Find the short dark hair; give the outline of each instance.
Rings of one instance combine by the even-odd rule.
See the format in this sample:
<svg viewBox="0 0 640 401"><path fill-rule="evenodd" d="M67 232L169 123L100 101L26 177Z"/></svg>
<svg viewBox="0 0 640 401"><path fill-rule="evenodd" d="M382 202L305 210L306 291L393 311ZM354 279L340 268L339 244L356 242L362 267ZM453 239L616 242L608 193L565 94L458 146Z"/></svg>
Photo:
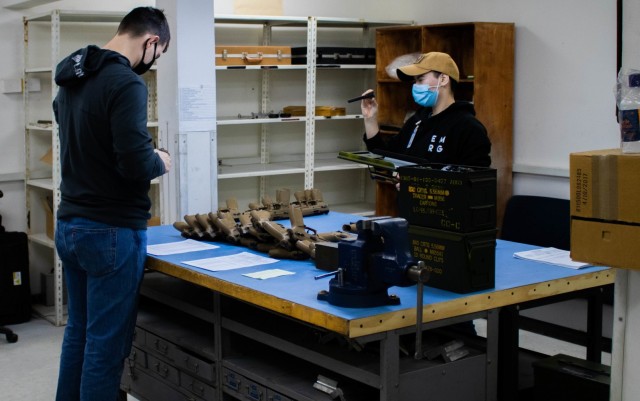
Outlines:
<svg viewBox="0 0 640 401"><path fill-rule="evenodd" d="M121 21L116 34L127 34L134 37L140 37L147 33L159 36L159 41L161 45L166 45L165 52L168 47L170 40L170 31L168 22L162 10L152 7L138 7L129 12Z"/></svg>

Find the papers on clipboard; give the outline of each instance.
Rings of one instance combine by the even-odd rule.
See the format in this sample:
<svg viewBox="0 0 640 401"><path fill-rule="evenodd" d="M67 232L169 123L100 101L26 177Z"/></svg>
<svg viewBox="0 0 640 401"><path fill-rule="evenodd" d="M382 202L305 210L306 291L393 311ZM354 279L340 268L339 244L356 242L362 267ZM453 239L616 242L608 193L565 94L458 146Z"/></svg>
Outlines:
<svg viewBox="0 0 640 401"><path fill-rule="evenodd" d="M550 247L546 248L536 249L527 251L517 252L512 255L516 258L530 260L563 267L573 269L578 269L592 265L586 263L573 261L570 257L570 252L565 250Z"/></svg>

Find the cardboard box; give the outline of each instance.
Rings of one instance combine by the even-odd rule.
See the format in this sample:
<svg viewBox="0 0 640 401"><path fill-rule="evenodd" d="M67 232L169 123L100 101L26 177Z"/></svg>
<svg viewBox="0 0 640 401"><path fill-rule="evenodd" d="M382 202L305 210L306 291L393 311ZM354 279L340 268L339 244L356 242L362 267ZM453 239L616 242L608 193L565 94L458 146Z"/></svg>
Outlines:
<svg viewBox="0 0 640 401"><path fill-rule="evenodd" d="M52 203L51 198L47 197L42 199L42 203L45 213L45 232L48 238L52 240L54 239L54 225L53 218Z"/></svg>
<svg viewBox="0 0 640 401"><path fill-rule="evenodd" d="M291 47L283 46L216 46L215 51L215 64L218 66L235 66L258 65L291 65Z"/></svg>
<svg viewBox="0 0 640 401"><path fill-rule="evenodd" d="M410 224L444 230L460 232L469 232L496 229L496 170L491 168L479 167L455 166L431 163L411 166L402 166L397 169L401 183L398 199L398 207L399 215L407 220Z"/></svg>
<svg viewBox="0 0 640 401"><path fill-rule="evenodd" d="M612 221L606 221L571 217L571 258L576 261L585 262L595 265L633 269L640 269L640 247L638 247L638 238L640 238L640 225L630 224Z"/></svg>
<svg viewBox="0 0 640 401"><path fill-rule="evenodd" d="M577 217L634 223L640 223L640 162L640 154L623 154L620 149L607 149L575 153L570 154L570 171L571 215Z"/></svg>
<svg viewBox="0 0 640 401"><path fill-rule="evenodd" d="M49 165L53 165L53 151L51 146L49 149L40 159L43 163L45 163Z"/></svg>

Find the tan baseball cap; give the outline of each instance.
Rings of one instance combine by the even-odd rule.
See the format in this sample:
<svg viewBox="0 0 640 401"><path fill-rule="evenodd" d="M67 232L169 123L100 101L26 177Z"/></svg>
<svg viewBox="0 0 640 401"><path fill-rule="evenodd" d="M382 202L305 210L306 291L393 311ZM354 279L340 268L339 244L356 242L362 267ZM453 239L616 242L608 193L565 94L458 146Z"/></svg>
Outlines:
<svg viewBox="0 0 640 401"><path fill-rule="evenodd" d="M457 65L448 54L440 52L431 52L420 55L414 63L398 68L397 71L398 78L404 81L411 81L416 77L432 71L443 73L456 81L459 81L459 71Z"/></svg>

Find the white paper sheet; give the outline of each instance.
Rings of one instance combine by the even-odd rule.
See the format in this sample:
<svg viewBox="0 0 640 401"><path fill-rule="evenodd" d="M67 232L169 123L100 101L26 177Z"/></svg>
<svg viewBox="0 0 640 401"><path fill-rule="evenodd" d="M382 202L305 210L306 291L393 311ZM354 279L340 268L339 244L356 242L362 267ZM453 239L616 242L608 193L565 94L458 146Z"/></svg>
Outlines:
<svg viewBox="0 0 640 401"><path fill-rule="evenodd" d="M257 272L244 274L242 275L252 278L259 279L263 280L282 276L287 275L292 275L296 273L280 269L269 269Z"/></svg>
<svg viewBox="0 0 640 401"><path fill-rule="evenodd" d="M217 249L219 246L190 239L187 240L162 244L148 245L147 248L147 253L153 255L159 256L206 250Z"/></svg>
<svg viewBox="0 0 640 401"><path fill-rule="evenodd" d="M229 270L252 266L268 264L277 262L278 260L246 252L240 252L242 253L232 255L208 258L188 261L183 261L182 263L212 271L220 271Z"/></svg>
<svg viewBox="0 0 640 401"><path fill-rule="evenodd" d="M578 269L591 265L587 263L573 261L570 257L570 252L565 250L550 247L548 248L534 249L534 250L518 252L514 253L514 257L524 259L536 261L568 268L573 269Z"/></svg>

